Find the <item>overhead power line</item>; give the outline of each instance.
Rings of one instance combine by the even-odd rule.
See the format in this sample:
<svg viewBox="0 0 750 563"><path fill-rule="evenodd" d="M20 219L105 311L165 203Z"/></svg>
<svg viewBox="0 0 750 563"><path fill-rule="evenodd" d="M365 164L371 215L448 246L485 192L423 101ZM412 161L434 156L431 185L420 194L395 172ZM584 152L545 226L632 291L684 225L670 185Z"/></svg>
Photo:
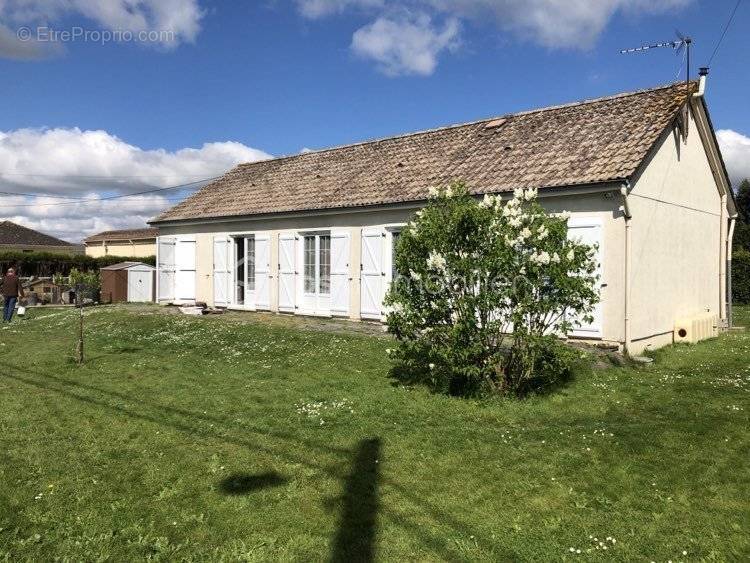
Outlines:
<svg viewBox="0 0 750 563"><path fill-rule="evenodd" d="M707 66L710 66L729 28L742 1L743 0L737 0L737 1L724 28L707 64Z"/></svg>
<svg viewBox="0 0 750 563"><path fill-rule="evenodd" d="M15 205L0 205L0 207L8 208L41 207L52 207L66 205L78 205L92 203L100 203L115 200L150 194L154 194L177 189L190 189L191 186L198 188L197 184L201 184L218 179L219 176L196 181L162 188L156 188L128 194L121 194L96 198L96 197L72 199L68 201L44 203ZM45 195L39 194L25 194L13 192L0 192L0 194L8 196L37 197L46 197Z"/></svg>

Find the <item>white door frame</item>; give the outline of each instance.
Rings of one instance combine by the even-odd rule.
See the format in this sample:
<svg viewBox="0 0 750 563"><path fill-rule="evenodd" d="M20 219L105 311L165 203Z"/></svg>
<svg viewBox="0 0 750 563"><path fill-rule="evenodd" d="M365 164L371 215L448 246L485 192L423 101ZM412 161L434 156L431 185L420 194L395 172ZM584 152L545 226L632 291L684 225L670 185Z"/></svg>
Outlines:
<svg viewBox="0 0 750 563"><path fill-rule="evenodd" d="M577 217L568 219L568 237L571 237L571 229L577 229L596 228L598 231L598 249L596 253L596 258L599 264L598 269L599 279L596 284L600 298L599 302L595 305L593 313L594 321L592 325L576 328L570 331L568 335L575 338L601 338L603 334L603 325L604 321L602 293L606 285L604 281L604 224L601 218L595 217Z"/></svg>

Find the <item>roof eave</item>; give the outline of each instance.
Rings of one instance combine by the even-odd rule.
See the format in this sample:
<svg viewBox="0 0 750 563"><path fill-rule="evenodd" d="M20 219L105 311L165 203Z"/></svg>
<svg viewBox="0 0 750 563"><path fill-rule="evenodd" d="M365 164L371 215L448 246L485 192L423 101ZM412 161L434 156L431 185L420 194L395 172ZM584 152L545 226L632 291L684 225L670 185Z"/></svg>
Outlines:
<svg viewBox="0 0 750 563"><path fill-rule="evenodd" d="M275 212L194 218L172 219L159 220L158 217L148 221L148 224L162 227L232 222L237 221L255 221L267 219L277 219L301 217L316 215L333 215L349 213L360 213L398 209L418 209L427 204L427 199L367 205L281 211ZM559 186L551 186L539 188L539 198L581 195L581 194L607 192L620 187L623 182L627 182L629 178L624 177L597 182ZM477 198L486 194L494 194L506 197L512 197L512 190L496 191L489 190L476 193Z"/></svg>

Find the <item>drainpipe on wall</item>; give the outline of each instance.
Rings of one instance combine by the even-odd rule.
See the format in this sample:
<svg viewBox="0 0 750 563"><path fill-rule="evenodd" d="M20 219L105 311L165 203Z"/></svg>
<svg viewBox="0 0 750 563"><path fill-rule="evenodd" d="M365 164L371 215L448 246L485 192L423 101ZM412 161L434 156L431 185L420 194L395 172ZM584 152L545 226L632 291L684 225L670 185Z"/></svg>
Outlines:
<svg viewBox="0 0 750 563"><path fill-rule="evenodd" d="M719 316L722 322L728 322L727 301L727 252L728 250L726 242L728 239L728 230L727 195L725 192L721 197L720 228L720 270L719 274L720 278L720 304Z"/></svg>
<svg viewBox="0 0 750 563"><path fill-rule="evenodd" d="M737 214L730 216L730 223L726 243L726 265L726 276L727 292L726 296L727 306L727 328L731 329L733 325L733 306L732 283L732 256L733 238L735 225Z"/></svg>
<svg viewBox="0 0 750 563"><path fill-rule="evenodd" d="M628 355L631 345L631 321L630 316L631 312L630 293L630 277L632 269L631 254L631 222L632 216L628 200L629 182L626 182L621 185L620 191L623 201L623 212L625 224L625 261L624 284L624 353Z"/></svg>

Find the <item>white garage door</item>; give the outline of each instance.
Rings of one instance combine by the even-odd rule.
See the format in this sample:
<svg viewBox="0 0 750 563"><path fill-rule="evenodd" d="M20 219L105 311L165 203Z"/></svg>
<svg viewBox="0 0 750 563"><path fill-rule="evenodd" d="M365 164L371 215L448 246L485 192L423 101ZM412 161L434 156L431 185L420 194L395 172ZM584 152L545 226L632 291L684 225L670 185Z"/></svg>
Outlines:
<svg viewBox="0 0 750 563"><path fill-rule="evenodd" d="M579 219L570 219L568 225L568 239L577 240L588 245L597 245L596 260L598 264L597 273L599 277L597 284L601 297L603 274L603 229L601 220L594 218L590 219L583 218ZM580 337L602 337L602 305L600 300L595 307L592 313L593 321L589 323L573 320L574 328L569 335Z"/></svg>

